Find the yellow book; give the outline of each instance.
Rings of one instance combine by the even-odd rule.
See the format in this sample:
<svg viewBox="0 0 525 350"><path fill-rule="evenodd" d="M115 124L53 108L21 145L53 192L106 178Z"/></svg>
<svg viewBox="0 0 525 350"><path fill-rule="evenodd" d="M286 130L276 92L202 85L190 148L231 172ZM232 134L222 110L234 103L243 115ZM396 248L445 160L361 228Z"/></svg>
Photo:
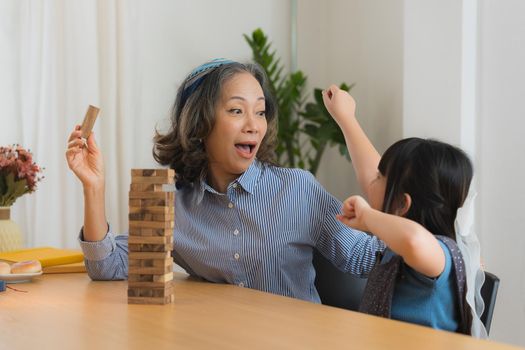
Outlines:
<svg viewBox="0 0 525 350"><path fill-rule="evenodd" d="M81 273L86 272L86 268L83 261L79 263L66 264L62 265L48 266L43 268L43 273L45 274L56 273Z"/></svg>
<svg viewBox="0 0 525 350"><path fill-rule="evenodd" d="M39 247L37 248L30 248L0 253L0 260L11 262L16 262L28 260L39 260L42 266L42 267L78 263L84 261L84 257L82 252L78 250L53 248L51 247Z"/></svg>

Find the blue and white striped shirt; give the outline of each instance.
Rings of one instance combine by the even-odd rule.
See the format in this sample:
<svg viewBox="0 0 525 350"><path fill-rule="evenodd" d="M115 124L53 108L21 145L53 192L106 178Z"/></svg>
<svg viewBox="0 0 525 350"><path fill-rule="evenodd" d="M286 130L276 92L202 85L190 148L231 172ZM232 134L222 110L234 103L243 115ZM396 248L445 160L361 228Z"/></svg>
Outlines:
<svg viewBox="0 0 525 350"><path fill-rule="evenodd" d="M317 249L340 269L358 275L366 275L374 265L376 250L384 250L384 244L376 238L365 233L348 228L335 219L335 215L340 212L341 202L325 191L312 175L304 170L283 168L267 165L255 160L245 173L229 185L225 194L219 193L205 183L198 189L180 189L176 194L174 241L173 259L190 274L212 282L233 284L310 301L321 302L314 285L315 273L312 261L313 249ZM97 242L86 242L80 239L80 243L85 255L88 272L93 279L127 279L127 235L115 236L109 231L104 240Z"/></svg>

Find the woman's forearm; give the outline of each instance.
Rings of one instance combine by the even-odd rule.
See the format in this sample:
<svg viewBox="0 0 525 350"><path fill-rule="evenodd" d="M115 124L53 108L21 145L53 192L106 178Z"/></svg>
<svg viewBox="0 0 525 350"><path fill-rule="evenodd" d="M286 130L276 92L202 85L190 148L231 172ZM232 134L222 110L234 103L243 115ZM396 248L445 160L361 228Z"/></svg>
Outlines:
<svg viewBox="0 0 525 350"><path fill-rule="evenodd" d="M105 187L103 184L101 187L95 188L88 188L84 187L84 228L83 233L85 241L99 241L103 239L108 231L108 227L105 212Z"/></svg>

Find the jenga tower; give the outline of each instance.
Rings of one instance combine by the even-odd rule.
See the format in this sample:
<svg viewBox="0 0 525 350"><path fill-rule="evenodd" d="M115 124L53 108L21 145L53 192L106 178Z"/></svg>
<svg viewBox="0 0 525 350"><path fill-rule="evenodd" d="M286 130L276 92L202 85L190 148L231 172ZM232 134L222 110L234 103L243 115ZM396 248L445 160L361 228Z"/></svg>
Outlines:
<svg viewBox="0 0 525 350"><path fill-rule="evenodd" d="M174 206L174 178L175 172L171 169L131 169L132 178L129 195L129 236L128 245L129 249L128 292L128 304L165 304L173 302L174 298L172 282L173 278L173 260L170 254L173 248Z"/></svg>

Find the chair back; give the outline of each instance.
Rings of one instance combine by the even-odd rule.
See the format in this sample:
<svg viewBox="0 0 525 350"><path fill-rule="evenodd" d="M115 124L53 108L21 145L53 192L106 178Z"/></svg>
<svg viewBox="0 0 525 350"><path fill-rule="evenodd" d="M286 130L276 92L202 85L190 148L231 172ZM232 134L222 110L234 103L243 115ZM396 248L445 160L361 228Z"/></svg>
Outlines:
<svg viewBox="0 0 525 350"><path fill-rule="evenodd" d="M496 302L497 293L500 283L500 279L495 275L489 272L485 271L485 281L482 287L480 292L484 302L485 306L483 313L480 318L485 327L488 335L490 330L493 314Z"/></svg>
<svg viewBox="0 0 525 350"><path fill-rule="evenodd" d="M338 269L318 251L314 249L313 264L316 271L315 285L320 297L322 304L341 308L356 311L358 310L367 281L367 278L360 278L349 273L344 273ZM492 319L496 302L497 293L500 283L500 279L495 275L489 272L485 271L485 281L481 289L481 295L484 301L485 306L483 314L480 318L489 334Z"/></svg>
<svg viewBox="0 0 525 350"><path fill-rule="evenodd" d="M333 264L320 253L314 249L313 263L316 273L315 285L321 299L322 304L357 311L359 307L367 279L358 277L349 273L345 273L336 268Z"/></svg>

